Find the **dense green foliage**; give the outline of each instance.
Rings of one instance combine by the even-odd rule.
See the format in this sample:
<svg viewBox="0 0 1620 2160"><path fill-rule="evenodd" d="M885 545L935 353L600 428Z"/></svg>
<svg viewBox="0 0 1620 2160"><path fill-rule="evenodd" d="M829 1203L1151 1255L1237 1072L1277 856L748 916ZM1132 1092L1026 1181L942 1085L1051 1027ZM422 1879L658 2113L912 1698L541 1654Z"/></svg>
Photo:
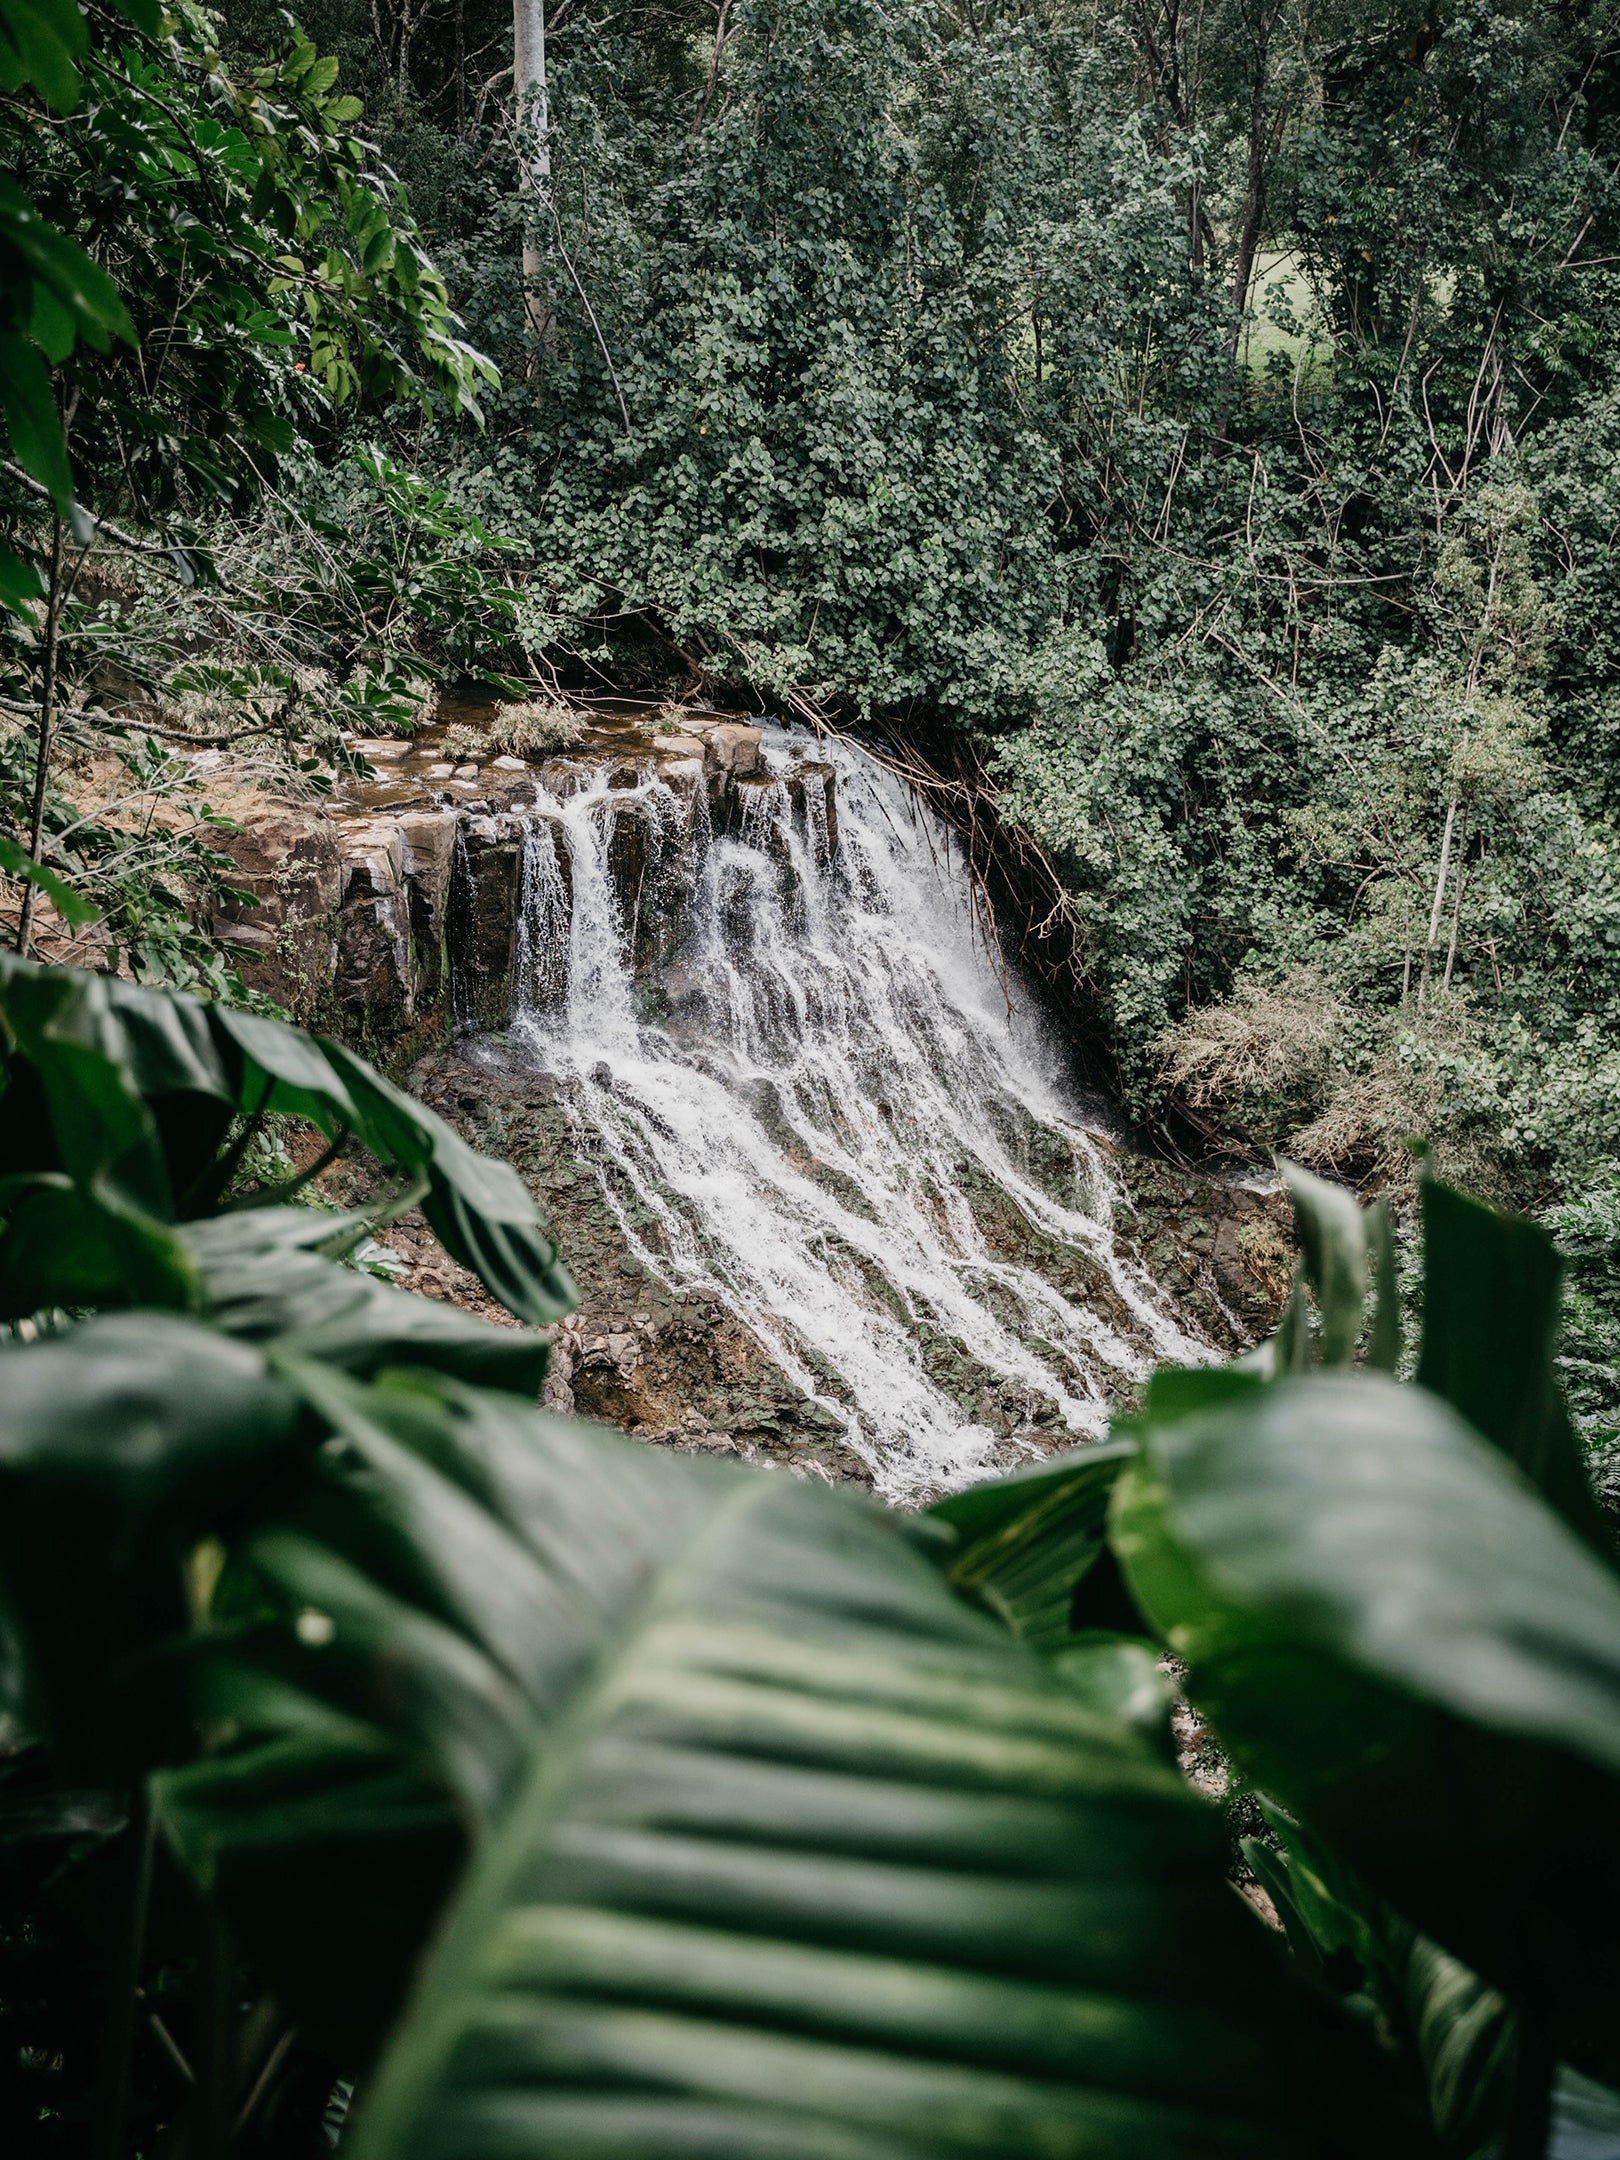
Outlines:
<svg viewBox="0 0 1620 2160"><path fill-rule="evenodd" d="M281 28L268 61L229 68L219 54L220 24L201 9L134 8L134 24L56 3L17 14L30 36L56 32L76 64L37 51L0 98L0 136L16 181L0 182L7 330L2 364L7 447L0 497L13 531L0 579L13 616L0 664L0 805L18 833L0 833L0 867L44 890L71 926L100 921L94 951L151 979L202 977L224 992L232 979L206 929L209 899L228 884L229 862L212 844L222 820L185 759L227 741L292 784L315 785L343 720L386 723L420 702L424 658L511 620L517 602L476 559L496 546L480 524L390 459L349 440L342 413L426 400L473 417L492 366L463 341L397 184L354 132L360 101L334 92L336 64ZM396 649L410 631L422 645L399 696ZM17 942L28 945L34 901L25 887Z"/></svg>
<svg viewBox="0 0 1620 2160"><path fill-rule="evenodd" d="M1566 2157L1616 2135L1620 1606L1611 1522L1620 1453L1620 887L1615 858L1617 75L1606 8L1050 0L646 0L605 19L552 11L547 179L516 138L505 7L320 0L310 14L0 0L0 874L24 952L42 919L107 972L0 964L0 2131L17 2150L388 2155L1112 2155ZM1422 1346L1403 1385L1392 1219L1295 1173L1303 1271L1279 1337L1238 1368L1162 1374L1112 1443L898 1519L849 1494L652 1452L532 1408L569 1282L524 1188L354 1057L245 1007L205 915L229 871L200 753L319 790L356 729L407 727L447 671L738 692L942 747L1051 862L1080 987L1134 1105L1419 1198ZM524 1326L492 1327L344 1265L371 1227L411 1204ZM1268 1893L1291 1955L1228 1893L1229 1825L1175 1773L1160 1646L1233 1765L1247 1881ZM255 1172L264 1122L290 1114L382 1166L383 1198L339 1216ZM1535 1207L1574 1263L1567 1303L1549 1236L1414 1174L1413 1131L1490 1197Z"/></svg>
<svg viewBox="0 0 1620 2160"><path fill-rule="evenodd" d="M295 749L331 754L333 721L406 715L436 666L751 688L769 699L956 737L1058 873L1081 986L1136 1108L1242 1134L1355 1178L1405 1178L1402 1138L1422 1128L1454 1171L1520 1205L1575 1201L1620 1159L1614 1064L1620 937L1611 801L1616 270L1614 73L1605 10L1219 0L1213 11L1024 0L959 10L918 0L646 0L600 22L563 0L549 19L549 178L536 199L520 187L506 10L484 0L437 10L319 0L295 41L270 8L165 17L162 37L92 13L84 101L48 84L5 109L13 167L92 257L78 337L56 368L81 491L182 550L215 548L250 604L188 596L184 639L126 587L74 627L79 705L143 682L147 717L199 724L187 655L247 619L254 666L210 687ZM411 604L380 612L353 557L371 484L346 460L368 439L444 488L427 576L394 576ZM142 376L121 337L158 351L182 299L203 334ZM132 147L139 182L109 219L96 176ZM473 424L474 346L501 365ZM544 265L526 310L518 263L525 233ZM428 270L395 173L407 179L438 269ZM357 93L380 147L353 141ZM272 480L264 525L239 525Z"/></svg>
<svg viewBox="0 0 1620 2160"><path fill-rule="evenodd" d="M1613 1056L1620 933L1611 823L1616 264L1612 66L1604 11L1224 4L1211 9L750 0L713 16L632 7L605 27L561 7L552 21L552 193L539 215L553 334L531 352L515 274L521 221L498 81L456 66L501 31L475 8L381 48L339 0L318 23L346 52L431 212L435 245L475 338L505 368L486 436L432 441L468 501L528 548L555 658L618 673L678 674L969 737L1009 816L1042 841L1063 880L1085 988L1139 1108L1165 1103L1356 1177L1403 1176L1402 1136L1422 1127L1455 1170L1521 1204L1571 1196L1620 1152Z"/></svg>
<svg viewBox="0 0 1620 2160"><path fill-rule="evenodd" d="M571 1294L517 1184L335 1046L179 995L9 960L0 976L6 1149L0 1251L12 1340L0 1350L0 1615L6 1719L0 1765L0 2112L10 2149L313 2153L355 2095L358 2154L954 2154L1537 2155L1614 2126L1620 1927L1612 1832L1620 1770L1620 1578L1553 1371L1559 1264L1543 1232L1428 1185L1420 1379L1403 1387L1388 1224L1302 1172L1291 1176L1305 1264L1280 1335L1239 1367L1164 1372L1116 1439L900 1519L847 1490L661 1452L533 1409L545 1338L471 1319L341 1266L369 1224L418 1193L443 1237L520 1316L559 1313ZM1153 1630L1182 1663L1188 1693L1266 1799L1244 1858L1283 1918L1291 1956L1226 1887L1227 1826L1177 1775ZM398 1182L368 1211L336 1216L243 1172L257 1117L295 1111L369 1149Z"/></svg>

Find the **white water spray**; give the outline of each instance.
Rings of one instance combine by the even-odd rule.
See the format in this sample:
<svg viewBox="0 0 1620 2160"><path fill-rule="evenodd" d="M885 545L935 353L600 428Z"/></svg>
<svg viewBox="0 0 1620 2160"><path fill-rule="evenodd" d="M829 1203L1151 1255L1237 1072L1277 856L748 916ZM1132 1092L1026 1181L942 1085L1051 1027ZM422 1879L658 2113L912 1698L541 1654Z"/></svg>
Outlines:
<svg viewBox="0 0 1620 2160"><path fill-rule="evenodd" d="M803 744L770 730L760 775L740 785L726 833L714 833L702 791L685 798L648 773L629 789L590 775L577 794L539 797L525 835L514 1048L571 1085L581 1167L596 1170L632 1251L655 1278L713 1289L783 1371L838 1419L884 1495L902 1501L970 1480L1012 1456L1105 1429L1109 1397L1162 1357L1201 1358L1147 1278L1114 1251L1113 1187L1102 1149L1072 1116L1032 1030L1010 1019L999 976L976 938L968 883L941 827L869 760L847 746L816 750L836 771L836 848L824 767L798 765Z"/></svg>

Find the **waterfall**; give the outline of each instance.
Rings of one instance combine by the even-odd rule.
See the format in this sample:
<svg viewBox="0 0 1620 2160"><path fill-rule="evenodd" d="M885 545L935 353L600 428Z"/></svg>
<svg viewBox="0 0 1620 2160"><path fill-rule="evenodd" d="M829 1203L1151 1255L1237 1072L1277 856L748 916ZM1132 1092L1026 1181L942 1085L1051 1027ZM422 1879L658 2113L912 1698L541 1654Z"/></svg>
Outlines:
<svg viewBox="0 0 1620 2160"><path fill-rule="evenodd" d="M523 833L511 1051L566 1083L579 1168L601 1180L633 1255L666 1286L701 1285L718 1296L800 1389L834 1415L884 1495L901 1501L962 1482L1059 1441L1102 1433L1110 1399L1162 1357L1200 1358L1145 1275L1115 1253L1113 1179L1032 1019L1014 1013L977 932L970 889L944 828L871 761L849 746L808 749L807 739L767 730L758 772L735 782L712 816L702 788L680 795L651 769L616 787L603 766L580 771L575 792L537 795Z"/></svg>

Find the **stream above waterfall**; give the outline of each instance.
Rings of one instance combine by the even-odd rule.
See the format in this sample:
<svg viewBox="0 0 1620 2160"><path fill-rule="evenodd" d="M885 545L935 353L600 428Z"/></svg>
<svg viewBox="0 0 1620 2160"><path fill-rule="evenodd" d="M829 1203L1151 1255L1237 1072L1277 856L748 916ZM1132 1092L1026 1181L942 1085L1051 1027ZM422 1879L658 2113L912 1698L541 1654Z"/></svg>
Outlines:
<svg viewBox="0 0 1620 2160"><path fill-rule="evenodd" d="M520 811L517 927L506 1025L463 1047L520 1086L526 1075L564 1119L567 1182L585 1179L615 1222L631 1275L669 1299L701 1298L755 1342L803 1416L850 1450L887 1498L910 1501L1105 1429L1111 1405L1158 1361L1210 1354L1114 1232L1120 1191L1096 1108L1074 1094L1024 992L986 948L967 875L948 830L858 748L769 727L752 766L720 792L681 784L671 761L583 764L534 789Z"/></svg>

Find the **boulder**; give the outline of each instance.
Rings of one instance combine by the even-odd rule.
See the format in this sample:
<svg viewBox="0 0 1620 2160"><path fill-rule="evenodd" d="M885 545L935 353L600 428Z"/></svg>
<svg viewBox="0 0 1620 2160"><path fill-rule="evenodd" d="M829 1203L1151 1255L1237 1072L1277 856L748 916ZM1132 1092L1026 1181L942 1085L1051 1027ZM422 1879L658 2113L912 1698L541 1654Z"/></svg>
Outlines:
<svg viewBox="0 0 1620 2160"><path fill-rule="evenodd" d="M405 880L404 845L398 824L386 822L344 830L341 839L343 883L338 922L337 951L333 995L347 1036L372 1044L386 1042L412 1018L414 1009L410 904Z"/></svg>
<svg viewBox="0 0 1620 2160"><path fill-rule="evenodd" d="M449 976L448 924L450 891L460 820L454 811L435 811L402 816L397 824L401 839L411 941L411 982L413 1002L417 1010L430 1009L447 996Z"/></svg>
<svg viewBox="0 0 1620 2160"><path fill-rule="evenodd" d="M710 764L725 778L736 778L756 772L762 730L735 722L720 722L706 732L706 745Z"/></svg>
<svg viewBox="0 0 1620 2160"><path fill-rule="evenodd" d="M455 1022L458 1028L500 1029L511 1013L521 885L521 821L511 816L466 816L460 822L460 845L453 865L448 919L449 947L454 962Z"/></svg>
<svg viewBox="0 0 1620 2160"><path fill-rule="evenodd" d="M242 965L246 983L288 1008L301 1021L319 1020L329 1000L337 959L337 928L343 878L337 832L329 817L278 803L243 817L235 831L221 829L210 843L231 856L236 866L235 884L252 897L246 902L219 900L212 911L212 930L249 948L254 957Z"/></svg>
<svg viewBox="0 0 1620 2160"><path fill-rule="evenodd" d="M813 761L804 763L790 772L786 781L788 792L806 839L816 860L824 864L836 853L838 841L836 771L831 764Z"/></svg>

